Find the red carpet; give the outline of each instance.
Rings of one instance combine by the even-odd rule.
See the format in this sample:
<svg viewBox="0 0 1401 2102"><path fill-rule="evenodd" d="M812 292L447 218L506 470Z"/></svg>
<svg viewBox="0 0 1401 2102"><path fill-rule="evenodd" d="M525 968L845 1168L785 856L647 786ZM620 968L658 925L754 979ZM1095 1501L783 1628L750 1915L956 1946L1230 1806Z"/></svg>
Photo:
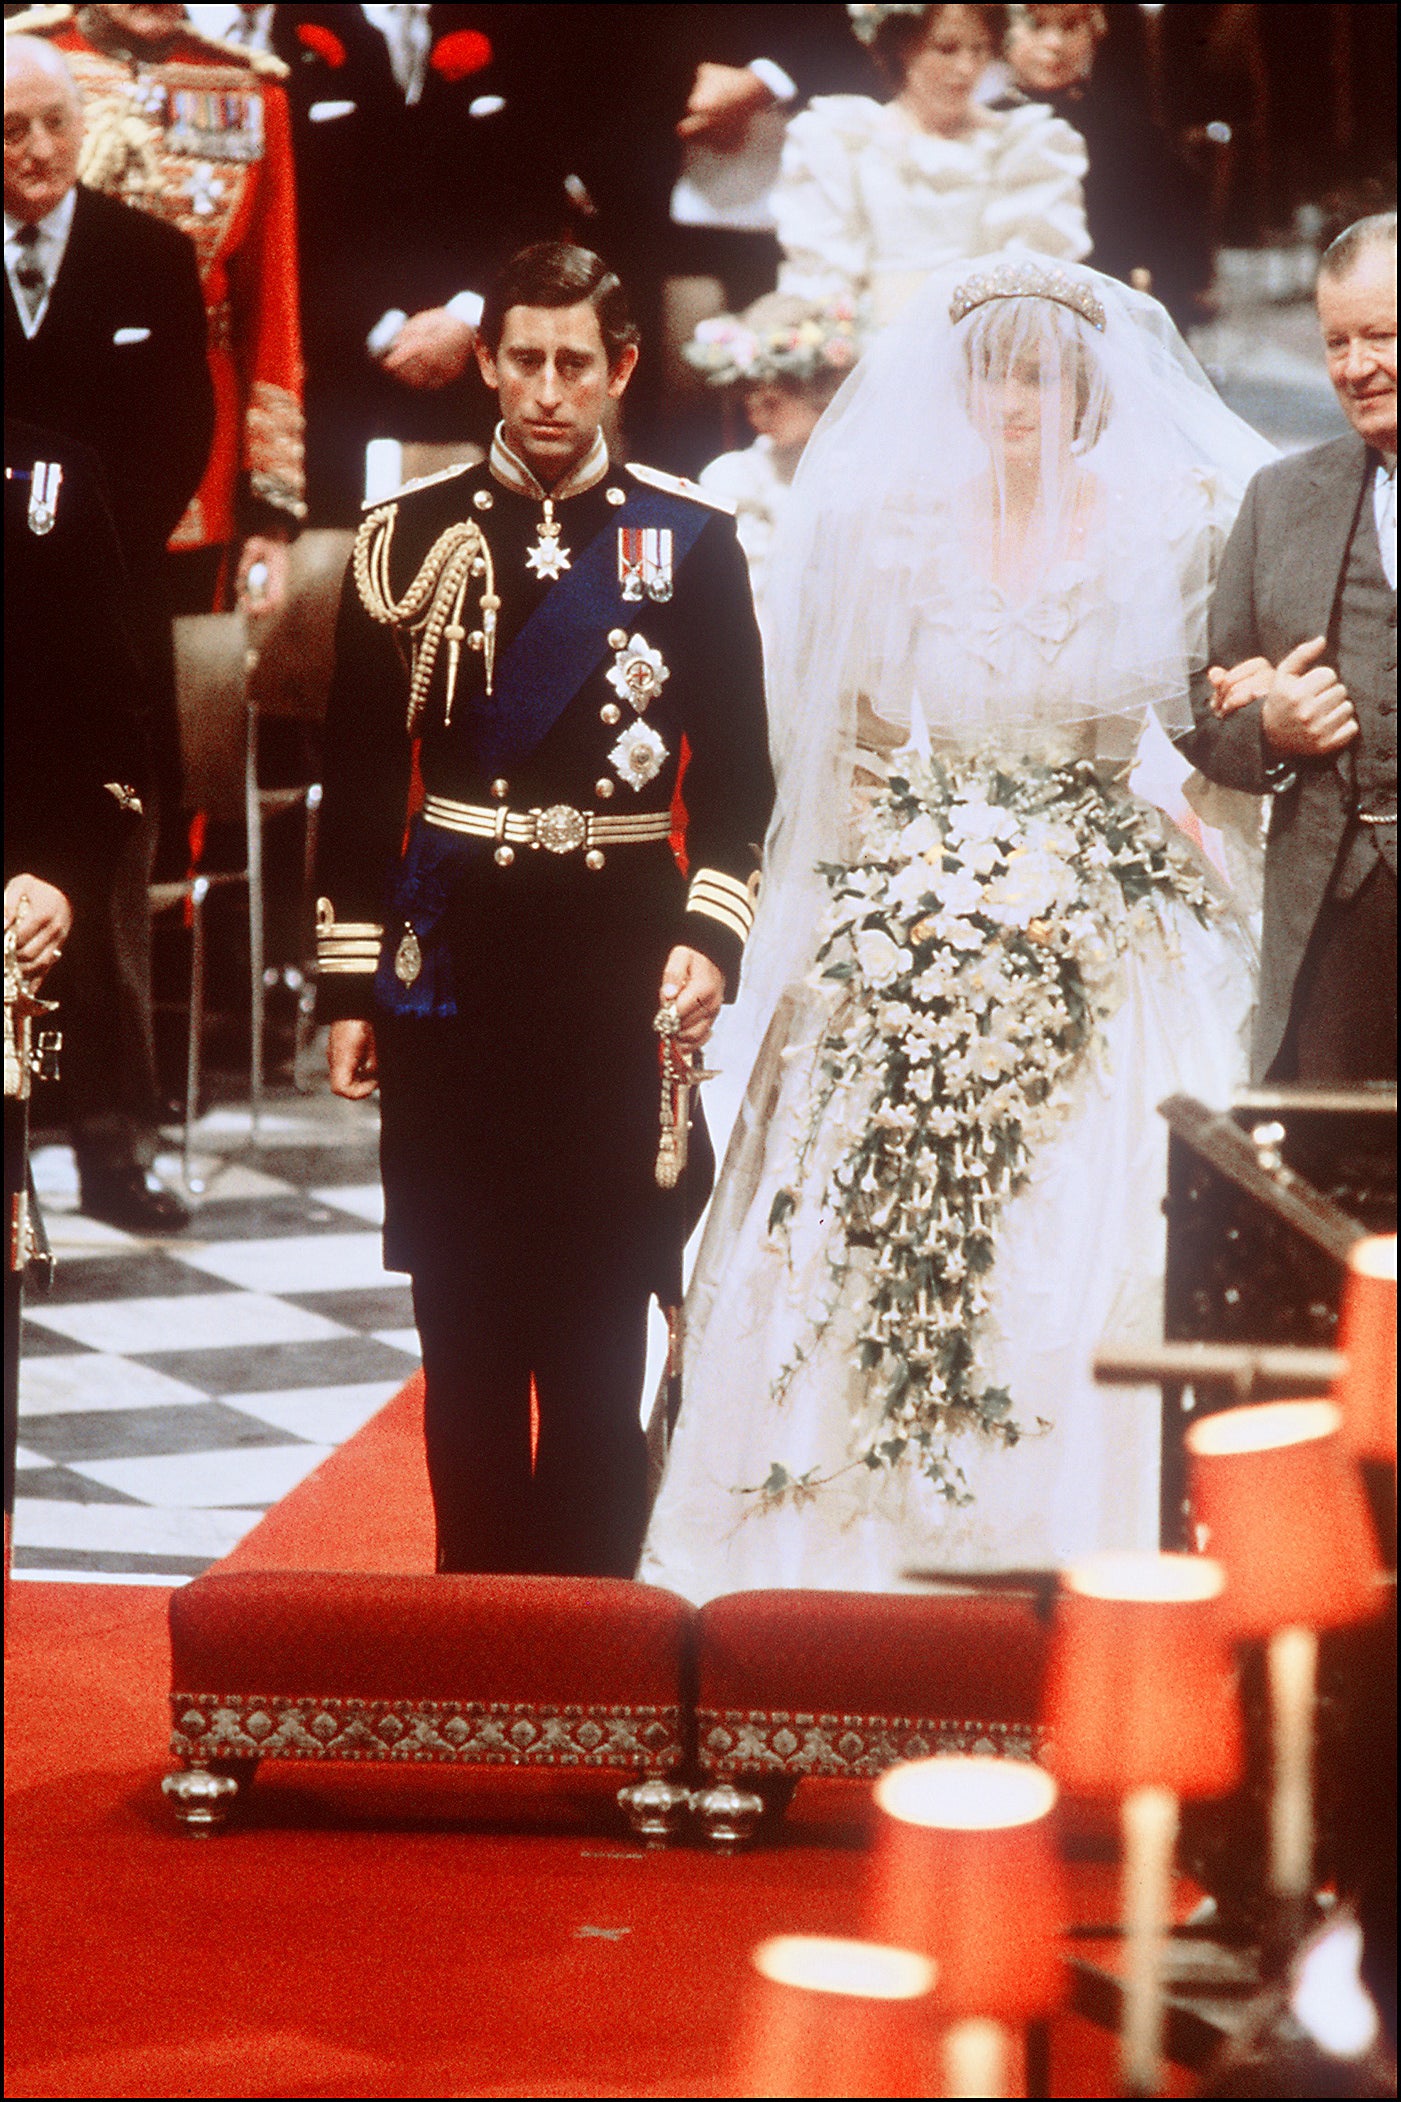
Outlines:
<svg viewBox="0 0 1401 2102"><path fill-rule="evenodd" d="M432 1573L435 1563L435 1536L423 1441L423 1378L419 1371L386 1406L295 1489L279 1502L225 1559L221 1566L232 1569L300 1568L379 1573Z"/></svg>
<svg viewBox="0 0 1401 2102"><path fill-rule="evenodd" d="M865 1789L805 1783L780 1844L727 1862L691 1849L640 1855L619 1828L607 1777L273 1766L259 1774L245 1828L209 1841L176 1831L161 1800L168 1674L164 1589L22 1582L11 1588L7 1701L8 2094L14 2096L658 2096L734 2094L735 2035L750 1946L773 1931L853 1932L859 1927ZM432 1529L415 1418L422 1394L415 1382L257 1527L230 1559L235 1565L429 1569ZM1109 2041L1076 2020L1056 2025L1056 2093L1112 2094Z"/></svg>

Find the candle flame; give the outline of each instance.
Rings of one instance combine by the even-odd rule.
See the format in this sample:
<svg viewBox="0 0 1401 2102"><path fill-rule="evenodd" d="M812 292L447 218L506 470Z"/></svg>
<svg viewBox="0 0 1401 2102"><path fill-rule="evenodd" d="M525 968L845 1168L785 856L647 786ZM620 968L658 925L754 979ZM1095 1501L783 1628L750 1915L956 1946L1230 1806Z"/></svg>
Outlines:
<svg viewBox="0 0 1401 2102"><path fill-rule="evenodd" d="M1189 1451L1202 1457L1240 1454L1283 1448L1322 1439L1338 1430L1342 1412L1333 1404L1322 1399L1258 1404L1213 1414L1192 1425L1185 1436Z"/></svg>
<svg viewBox="0 0 1401 2102"><path fill-rule="evenodd" d="M1065 1587L1081 1595L1098 1599L1162 1603L1202 1602L1219 1596L1226 1585L1223 1565L1200 1555L1139 1553L1105 1553L1084 1558L1063 1571Z"/></svg>
<svg viewBox="0 0 1401 2102"><path fill-rule="evenodd" d="M907 1763L888 1770L875 1785L875 1801L884 1812L907 1823L951 1830L1001 1830L1033 1822L1049 1813L1057 1798L1057 1786L1049 1774L1031 1762L991 1757L945 1757Z"/></svg>
<svg viewBox="0 0 1401 2102"><path fill-rule="evenodd" d="M867 1942L819 1936L780 1936L764 1941L754 1949L751 1960L761 1975L779 1984L815 1991L894 2001L918 1998L933 1989L937 1968L931 1960L910 1951Z"/></svg>

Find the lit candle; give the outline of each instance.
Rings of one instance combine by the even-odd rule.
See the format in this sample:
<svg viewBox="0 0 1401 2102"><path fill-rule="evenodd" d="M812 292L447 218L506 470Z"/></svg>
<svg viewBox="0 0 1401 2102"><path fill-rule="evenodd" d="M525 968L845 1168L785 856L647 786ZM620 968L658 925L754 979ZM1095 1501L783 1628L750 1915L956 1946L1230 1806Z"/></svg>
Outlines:
<svg viewBox="0 0 1401 2102"><path fill-rule="evenodd" d="M1133 1789L1124 1800L1122 1816L1126 1842L1124 1916L1127 1939L1127 1973L1121 2056L1124 2085L1129 2094L1156 2094L1163 2029L1162 1965L1178 1819L1178 1801L1173 1791L1156 1785Z"/></svg>
<svg viewBox="0 0 1401 2102"><path fill-rule="evenodd" d="M986 2019L970 2019L955 2024L947 2031L943 2041L943 2094L948 2097L969 2098L1000 2098L1009 2095L1008 2068L1008 2034L1002 2023Z"/></svg>
<svg viewBox="0 0 1401 2102"><path fill-rule="evenodd" d="M1279 1629L1270 1637L1268 1655L1273 1721L1274 1779L1270 1810L1270 1886L1281 1897L1306 1897L1310 1890L1313 1861L1312 1764L1313 1743L1313 1714L1317 1664L1317 1635L1313 1629L1298 1626Z"/></svg>

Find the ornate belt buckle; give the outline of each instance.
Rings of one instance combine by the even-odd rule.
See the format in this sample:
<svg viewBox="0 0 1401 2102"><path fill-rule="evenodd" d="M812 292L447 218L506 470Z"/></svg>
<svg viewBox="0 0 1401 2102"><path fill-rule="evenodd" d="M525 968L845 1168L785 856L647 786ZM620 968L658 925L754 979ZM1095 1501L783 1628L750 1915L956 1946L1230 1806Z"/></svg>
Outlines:
<svg viewBox="0 0 1401 2102"><path fill-rule="evenodd" d="M587 837L588 825L586 817L571 806L558 804L539 811L535 816L534 844L554 854L566 854L583 846Z"/></svg>

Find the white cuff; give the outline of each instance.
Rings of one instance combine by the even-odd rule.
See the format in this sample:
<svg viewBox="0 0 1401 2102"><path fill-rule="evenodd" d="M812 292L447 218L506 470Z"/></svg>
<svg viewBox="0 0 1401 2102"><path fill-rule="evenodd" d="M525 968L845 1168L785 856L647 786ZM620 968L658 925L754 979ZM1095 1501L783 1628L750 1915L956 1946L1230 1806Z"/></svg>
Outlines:
<svg viewBox="0 0 1401 2102"><path fill-rule="evenodd" d="M474 331L478 329L484 309L484 297L476 292L466 291L459 293L446 302L445 310Z"/></svg>
<svg viewBox="0 0 1401 2102"><path fill-rule="evenodd" d="M752 73L767 87L777 103L782 104L796 100L798 93L797 86L783 68L773 61L760 57L749 62L747 69Z"/></svg>

